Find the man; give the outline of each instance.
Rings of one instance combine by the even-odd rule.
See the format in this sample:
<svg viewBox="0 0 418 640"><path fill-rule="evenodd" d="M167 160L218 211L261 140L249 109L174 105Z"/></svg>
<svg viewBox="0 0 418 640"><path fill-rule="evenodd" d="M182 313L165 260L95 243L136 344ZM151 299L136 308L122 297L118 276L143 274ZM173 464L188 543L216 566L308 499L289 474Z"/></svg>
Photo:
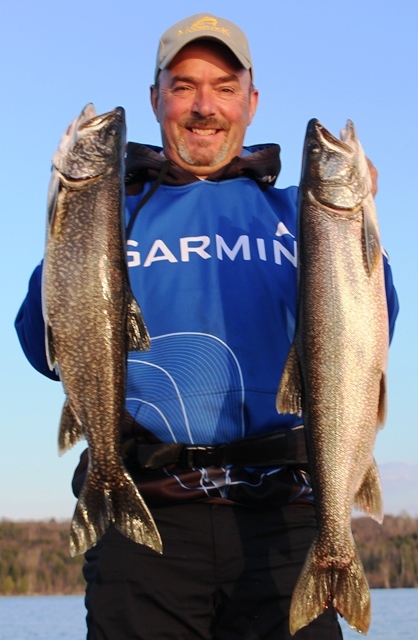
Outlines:
<svg viewBox="0 0 418 640"><path fill-rule="evenodd" d="M296 306L296 188L273 189L280 167L278 145L243 148L245 132L257 109L258 93L253 84L253 69L246 37L236 25L217 17L199 13L173 26L160 39L151 104L162 131L162 149L129 143L126 164L127 251L132 290L140 302L153 344L148 352L129 355L126 409L122 438L125 461L155 519L163 541L163 555L136 544L111 528L97 547L86 553L88 640L163 639L289 639L288 614L292 591L315 532L316 523L301 422L296 416L278 415L274 406L277 387L293 335ZM54 379L45 361L40 293L41 265L32 276L27 297L15 323L25 352L36 369ZM330 605L325 613L295 635L295 639L342 638L335 611ZM397 301L388 264L384 262L391 332L397 313ZM77 495L84 478L88 456L84 453L72 484Z"/></svg>

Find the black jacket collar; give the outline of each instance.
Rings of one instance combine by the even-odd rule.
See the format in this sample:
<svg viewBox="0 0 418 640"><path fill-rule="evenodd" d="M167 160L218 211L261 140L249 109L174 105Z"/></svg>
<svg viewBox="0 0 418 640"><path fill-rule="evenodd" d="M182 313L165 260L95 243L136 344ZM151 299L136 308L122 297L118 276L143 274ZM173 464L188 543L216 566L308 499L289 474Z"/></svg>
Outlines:
<svg viewBox="0 0 418 640"><path fill-rule="evenodd" d="M166 168L166 173L161 183L173 186L185 185L200 180L195 175L181 168L173 162L168 162L161 153L161 148L129 142L127 146L125 183L127 187L127 193L133 193L141 191L142 185L146 182L156 180L163 169ZM248 177L256 181L262 190L274 185L281 167L280 158L280 147L276 144L265 144L261 145L245 147L249 153L240 157L236 156L230 163L210 176L210 181L219 181L241 177Z"/></svg>

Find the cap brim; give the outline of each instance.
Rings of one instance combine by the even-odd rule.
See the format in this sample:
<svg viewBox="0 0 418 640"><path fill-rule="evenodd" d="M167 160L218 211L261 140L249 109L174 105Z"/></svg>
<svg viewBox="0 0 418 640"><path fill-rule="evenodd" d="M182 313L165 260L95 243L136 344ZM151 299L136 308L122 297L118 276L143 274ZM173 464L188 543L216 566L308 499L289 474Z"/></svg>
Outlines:
<svg viewBox="0 0 418 640"><path fill-rule="evenodd" d="M212 31L207 32L201 31L198 34L194 33L190 33L183 37L182 41L178 46L173 48L170 53L157 65L155 77L157 77L159 71L167 68L178 53L187 45L197 40L210 40L221 43L229 49L238 60L242 67L248 70L251 70L251 62L240 52L235 48L231 47L230 44L220 37L214 36Z"/></svg>

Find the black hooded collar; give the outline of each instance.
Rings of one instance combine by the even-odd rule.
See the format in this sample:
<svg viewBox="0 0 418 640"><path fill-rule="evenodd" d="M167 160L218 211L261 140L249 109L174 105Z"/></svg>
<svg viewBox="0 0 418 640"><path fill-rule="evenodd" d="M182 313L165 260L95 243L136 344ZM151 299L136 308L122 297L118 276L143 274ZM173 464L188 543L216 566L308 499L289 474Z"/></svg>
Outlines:
<svg viewBox="0 0 418 640"><path fill-rule="evenodd" d="M174 163L165 159L159 147L128 142L125 164L126 168L125 181L128 193L140 192L145 182L157 180L163 170L164 176L161 182L171 186L179 186L188 184L200 180L194 174L183 169ZM239 177L248 177L252 179L264 190L274 185L281 169L280 156L280 147L276 144L264 144L245 148L249 153L240 157L236 156L231 162L211 175L209 179L216 182Z"/></svg>

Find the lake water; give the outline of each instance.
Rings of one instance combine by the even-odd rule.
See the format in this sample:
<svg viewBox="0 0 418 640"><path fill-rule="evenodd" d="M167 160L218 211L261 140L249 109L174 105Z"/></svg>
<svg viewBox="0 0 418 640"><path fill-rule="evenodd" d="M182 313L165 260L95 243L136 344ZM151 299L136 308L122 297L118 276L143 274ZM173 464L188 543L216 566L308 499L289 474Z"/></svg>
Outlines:
<svg viewBox="0 0 418 640"><path fill-rule="evenodd" d="M349 628L343 619L341 624L343 631L344 640L358 640L365 637L368 640L418 640L418 589L371 589L372 613L372 619L369 631L366 637Z"/></svg>
<svg viewBox="0 0 418 640"><path fill-rule="evenodd" d="M0 598L0 640L85 640L86 634L84 600L82 596L49 596L17 597L12 596Z"/></svg>
<svg viewBox="0 0 418 640"><path fill-rule="evenodd" d="M82 596L40 596L36 597L0 597L0 640L85 640L85 610ZM396 589L392 590L372 590L372 621L367 640L418 640L418 589ZM360 640L363 636L351 629L342 621L344 640Z"/></svg>

